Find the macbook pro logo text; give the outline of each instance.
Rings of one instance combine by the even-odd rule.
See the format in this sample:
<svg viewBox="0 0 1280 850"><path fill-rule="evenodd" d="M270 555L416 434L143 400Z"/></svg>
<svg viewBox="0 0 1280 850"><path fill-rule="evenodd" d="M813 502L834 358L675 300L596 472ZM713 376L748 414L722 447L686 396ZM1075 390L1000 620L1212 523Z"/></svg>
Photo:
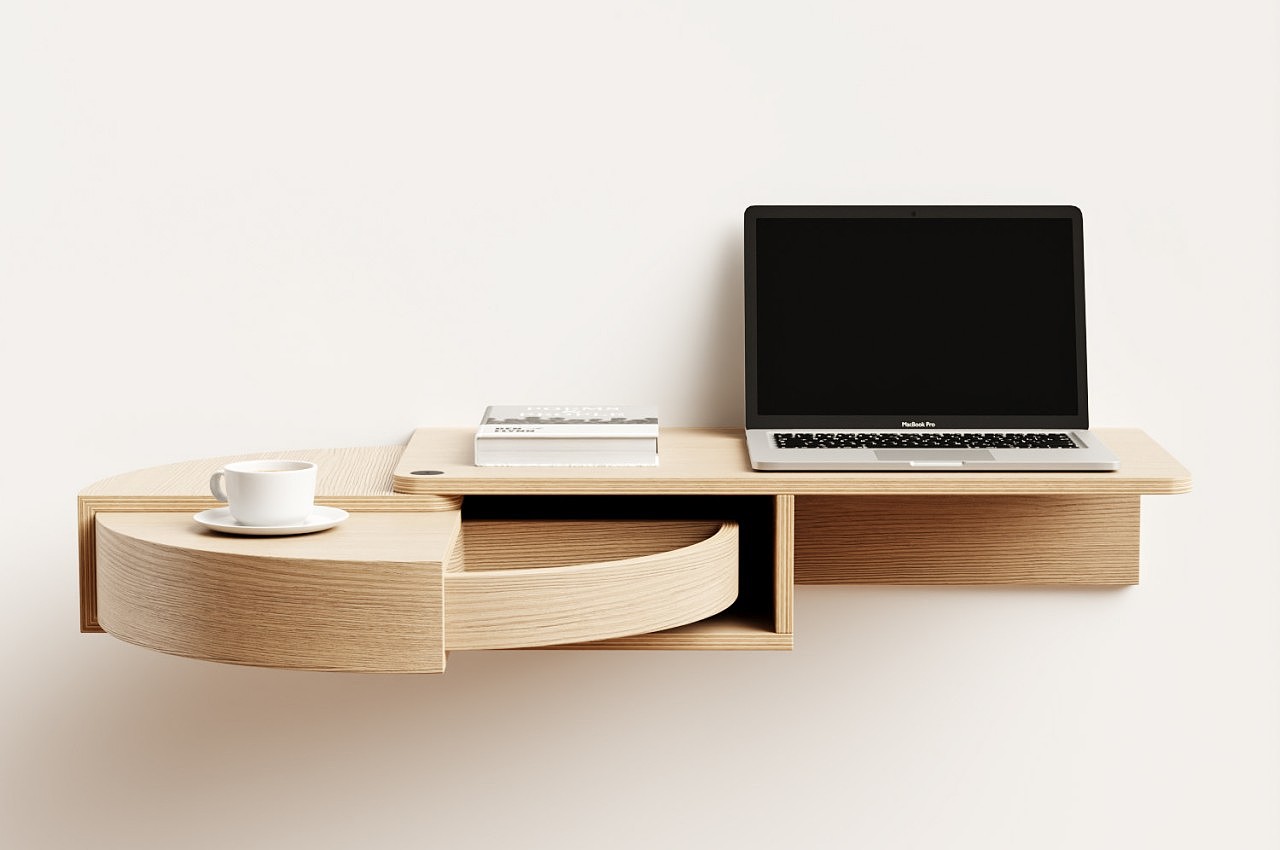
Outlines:
<svg viewBox="0 0 1280 850"><path fill-rule="evenodd" d="M902 421L900 427L907 428L936 428L937 426L935 422L925 420L927 421Z"/></svg>

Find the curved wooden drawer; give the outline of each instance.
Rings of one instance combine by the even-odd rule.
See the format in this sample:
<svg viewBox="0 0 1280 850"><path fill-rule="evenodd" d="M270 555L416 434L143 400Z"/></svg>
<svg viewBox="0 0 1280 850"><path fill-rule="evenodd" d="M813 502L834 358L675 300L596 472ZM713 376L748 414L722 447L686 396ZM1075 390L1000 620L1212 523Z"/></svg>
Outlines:
<svg viewBox="0 0 1280 850"><path fill-rule="evenodd" d="M107 512L97 514L97 583L99 620L105 631L132 643L182 656L249 665L303 669L398 672L440 671L444 669L442 567L446 554L455 548L460 525L458 511L430 513L353 513L341 526L321 533L279 538L225 536L202 529L187 513Z"/></svg>
<svg viewBox="0 0 1280 850"><path fill-rule="evenodd" d="M463 524L463 558L445 574L445 645L450 649L483 649L546 646L641 634L688 624L720 612L736 600L738 588L737 523L697 521L528 521L486 520Z"/></svg>
<svg viewBox="0 0 1280 850"><path fill-rule="evenodd" d="M428 513L380 512L354 513L341 526L317 534L279 538L229 537L204 530L185 513L103 512L96 516L98 615L104 629L123 640L177 655L241 664L305 669L435 673L444 670L446 650L545 646L640 634L690 623L722 611L737 598L737 524L699 521L483 521L462 524L458 510Z"/></svg>

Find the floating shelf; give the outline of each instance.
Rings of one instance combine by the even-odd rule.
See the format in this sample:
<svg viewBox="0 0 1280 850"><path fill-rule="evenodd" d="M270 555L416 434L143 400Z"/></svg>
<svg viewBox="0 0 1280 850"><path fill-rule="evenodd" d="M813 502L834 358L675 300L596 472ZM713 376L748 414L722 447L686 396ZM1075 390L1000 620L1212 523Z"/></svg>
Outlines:
<svg viewBox="0 0 1280 850"><path fill-rule="evenodd" d="M1189 491L1189 473L1143 433L1129 428L1095 431L1121 459L1121 471L1104 473L763 473L750 470L741 430L662 429L659 468L479 468L471 465L471 430L423 429L404 446L264 453L185 462L106 479L80 493L81 627L164 652L223 662L304 669L403 672L442 672L449 651L512 648L643 649L790 649L795 583L1047 584L1119 586L1137 583L1141 496ZM208 475L230 461L270 456L313 460L319 467L317 503L347 509L351 518L327 532L283 538L229 537L199 527L191 514L217 505L206 493Z"/></svg>

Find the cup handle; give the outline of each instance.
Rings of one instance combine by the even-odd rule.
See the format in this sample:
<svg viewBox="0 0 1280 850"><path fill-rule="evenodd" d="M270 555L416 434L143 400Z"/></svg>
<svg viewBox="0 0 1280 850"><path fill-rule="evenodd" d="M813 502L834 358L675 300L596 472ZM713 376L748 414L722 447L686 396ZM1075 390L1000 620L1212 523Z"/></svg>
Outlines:
<svg viewBox="0 0 1280 850"><path fill-rule="evenodd" d="M225 470L219 470L210 477L209 486L212 494L218 501L225 502L229 502L223 487L223 481L225 477Z"/></svg>

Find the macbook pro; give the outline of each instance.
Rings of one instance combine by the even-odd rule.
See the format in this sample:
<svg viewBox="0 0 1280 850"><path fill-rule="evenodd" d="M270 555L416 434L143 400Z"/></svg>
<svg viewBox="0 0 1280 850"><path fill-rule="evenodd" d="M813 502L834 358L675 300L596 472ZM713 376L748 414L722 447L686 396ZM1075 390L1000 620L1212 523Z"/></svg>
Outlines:
<svg viewBox="0 0 1280 850"><path fill-rule="evenodd" d="M751 206L745 213L746 423L751 465L757 470L976 471L1105 471L1119 468L1118 460L1088 429L1082 215L1074 206Z"/></svg>

